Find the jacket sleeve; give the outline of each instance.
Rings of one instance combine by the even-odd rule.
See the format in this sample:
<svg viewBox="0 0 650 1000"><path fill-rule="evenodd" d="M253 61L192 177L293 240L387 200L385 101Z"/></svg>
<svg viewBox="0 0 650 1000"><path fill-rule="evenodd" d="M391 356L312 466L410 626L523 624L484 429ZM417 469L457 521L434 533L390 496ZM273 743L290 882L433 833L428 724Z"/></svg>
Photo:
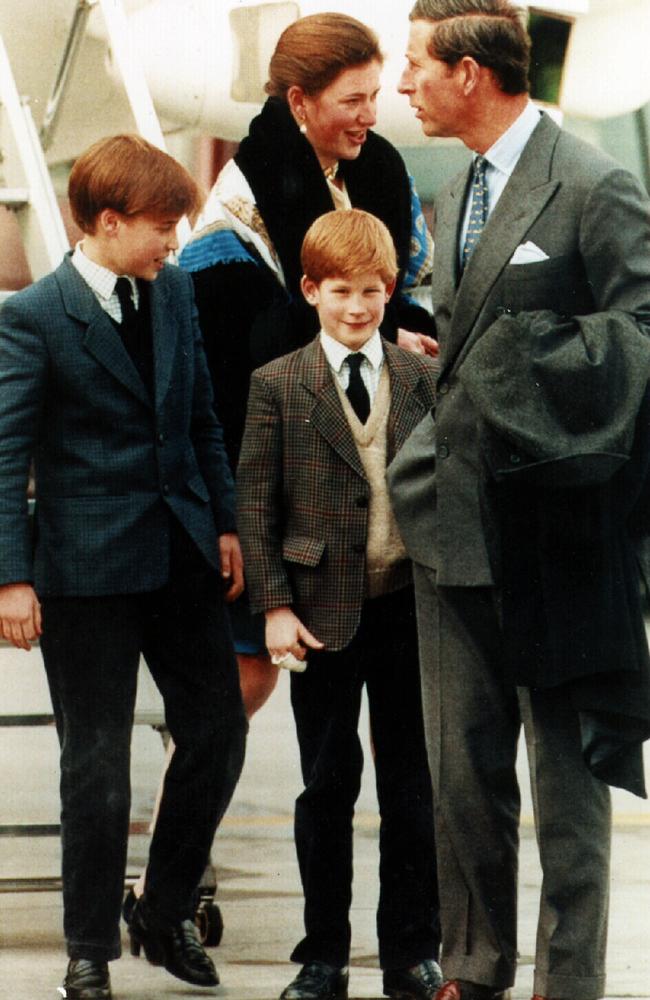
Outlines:
<svg viewBox="0 0 650 1000"><path fill-rule="evenodd" d="M635 177L627 170L620 168L609 172L590 190L583 209L579 236L581 252L588 280L596 301L597 311L621 310L633 317L644 333L650 333L650 205L647 195Z"/></svg>
<svg viewBox="0 0 650 1000"><path fill-rule="evenodd" d="M28 514L27 491L30 465L38 435L38 426L44 398L48 365L46 347L34 324L29 322L24 310L10 298L0 311L0 585L13 582L31 582L33 578L32 542Z"/></svg>
<svg viewBox="0 0 650 1000"><path fill-rule="evenodd" d="M250 597L251 609L254 613L293 604L293 595L282 556L283 514L282 506L283 482L282 416L278 404L260 373L254 373L251 382L247 417L237 475L237 519L244 558L245 574Z"/></svg>

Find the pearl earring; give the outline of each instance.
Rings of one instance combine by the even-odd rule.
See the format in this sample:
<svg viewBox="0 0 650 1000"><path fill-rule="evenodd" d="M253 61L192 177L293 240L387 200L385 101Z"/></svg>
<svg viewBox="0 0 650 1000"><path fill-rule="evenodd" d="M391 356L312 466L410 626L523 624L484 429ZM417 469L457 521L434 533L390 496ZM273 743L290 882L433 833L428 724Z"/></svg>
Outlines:
<svg viewBox="0 0 650 1000"><path fill-rule="evenodd" d="M300 126L299 130L302 135L306 135L307 133L307 126L306 122L303 121Z"/></svg>

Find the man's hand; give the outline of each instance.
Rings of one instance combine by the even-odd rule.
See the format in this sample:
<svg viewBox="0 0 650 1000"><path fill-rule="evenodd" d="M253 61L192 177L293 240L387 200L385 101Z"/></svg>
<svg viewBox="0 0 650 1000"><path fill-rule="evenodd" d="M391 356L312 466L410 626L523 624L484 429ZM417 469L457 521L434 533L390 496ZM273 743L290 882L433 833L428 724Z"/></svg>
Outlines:
<svg viewBox="0 0 650 1000"><path fill-rule="evenodd" d="M265 637L267 648L272 657L272 661L279 664L283 657L291 654L301 661L305 659L308 648L319 650L324 649L324 644L317 639L313 635L302 623L289 607L283 606L266 612L266 622Z"/></svg>
<svg viewBox="0 0 650 1000"><path fill-rule="evenodd" d="M437 357L439 352L438 342L433 338L425 334L414 332L399 328L398 330L397 343L400 347L411 352L421 354L425 354L432 357Z"/></svg>
<svg viewBox="0 0 650 1000"><path fill-rule="evenodd" d="M0 635L17 648L31 650L31 643L41 635L41 611L40 604L31 585L27 583L17 583L0 586Z"/></svg>
<svg viewBox="0 0 650 1000"><path fill-rule="evenodd" d="M221 575L224 581L229 581L229 586L225 593L225 600L230 603L243 592L244 584L243 560L238 535L234 533L226 533L219 536L219 544Z"/></svg>

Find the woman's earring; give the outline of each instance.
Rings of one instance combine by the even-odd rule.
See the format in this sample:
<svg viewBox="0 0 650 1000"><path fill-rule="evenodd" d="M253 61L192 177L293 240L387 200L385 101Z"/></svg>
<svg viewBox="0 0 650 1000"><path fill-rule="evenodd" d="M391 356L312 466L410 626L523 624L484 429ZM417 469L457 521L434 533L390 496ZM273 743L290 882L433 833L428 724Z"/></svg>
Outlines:
<svg viewBox="0 0 650 1000"><path fill-rule="evenodd" d="M307 125L305 121L303 120L299 126L299 130L302 135L306 135L307 133Z"/></svg>

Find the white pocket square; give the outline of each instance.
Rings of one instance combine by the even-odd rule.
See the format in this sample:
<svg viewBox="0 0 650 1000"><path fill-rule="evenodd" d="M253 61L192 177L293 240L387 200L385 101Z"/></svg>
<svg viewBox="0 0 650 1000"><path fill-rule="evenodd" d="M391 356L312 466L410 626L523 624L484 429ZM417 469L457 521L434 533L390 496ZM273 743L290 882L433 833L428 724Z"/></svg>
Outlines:
<svg viewBox="0 0 650 1000"><path fill-rule="evenodd" d="M509 263L513 265L527 264L544 261L549 259L548 255L535 244L531 241L527 241L517 247Z"/></svg>

